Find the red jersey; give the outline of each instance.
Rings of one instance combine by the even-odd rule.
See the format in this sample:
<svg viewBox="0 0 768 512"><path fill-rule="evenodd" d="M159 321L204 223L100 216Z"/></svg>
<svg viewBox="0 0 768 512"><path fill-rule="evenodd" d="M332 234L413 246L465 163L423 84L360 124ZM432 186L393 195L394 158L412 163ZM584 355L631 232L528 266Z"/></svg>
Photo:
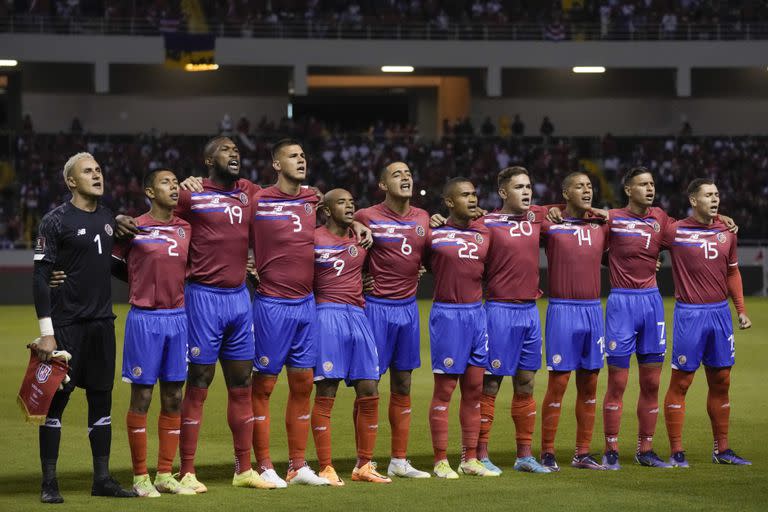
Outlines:
<svg viewBox="0 0 768 512"><path fill-rule="evenodd" d="M432 230L430 258L430 266L435 278L434 301L446 303L474 303L482 300L482 282L486 259L490 244L490 231L481 220L474 220L465 228L458 227L450 223Z"/></svg>
<svg viewBox="0 0 768 512"><path fill-rule="evenodd" d="M632 213L629 208L613 209L609 211L609 251L608 256L611 288L639 289L656 287L656 264L662 245L665 227L671 220L665 212L657 207L651 207L647 215L641 216Z"/></svg>
<svg viewBox="0 0 768 512"><path fill-rule="evenodd" d="M355 214L355 220L369 227L372 232L374 245L369 251L368 269L375 281L372 296L394 300L409 298L415 296L418 283L418 271L423 261L429 240L429 213L413 206L404 217L396 213L383 203L374 206L359 210Z"/></svg>
<svg viewBox="0 0 768 512"><path fill-rule="evenodd" d="M539 298L543 294L539 287L539 246L542 223L548 212L546 207L534 205L523 215L514 215L496 212L485 215L482 219L491 234L491 241L486 264L486 299L493 301L530 301Z"/></svg>
<svg viewBox="0 0 768 512"><path fill-rule="evenodd" d="M595 219L580 219L566 218L563 223L557 224L544 220L542 232L546 242L545 248L548 261L549 296L553 298L585 300L599 299L601 278L600 271L602 257L608 246L608 225Z"/></svg>
<svg viewBox="0 0 768 512"><path fill-rule="evenodd" d="M316 223L316 206L319 201L314 190L302 187L298 195L292 196L284 193L275 186L271 186L260 191L257 195L254 218L252 225L256 268L260 281L258 293L274 297L292 299L302 298L312 293L314 269L314 239Z"/></svg>
<svg viewBox="0 0 768 512"><path fill-rule="evenodd" d="M675 296L678 301L691 304L703 304L720 302L728 299L727 280L728 266L738 266L737 251L737 238L733 233L729 232L725 224L718 220L706 226L691 217L679 221L668 223L664 235L664 245L669 247L672 256L673 276L675 287Z"/></svg>
<svg viewBox="0 0 768 512"><path fill-rule="evenodd" d="M113 249L113 256L127 263L129 290L129 301L133 306L150 309L176 309L184 306L184 285L187 267L188 254L192 232L189 223L175 216L167 223L156 220L147 213L135 219L140 233L130 239L117 240Z"/></svg>
<svg viewBox="0 0 768 512"><path fill-rule="evenodd" d="M192 281L205 285L224 288L234 288L242 285L245 279L249 240L249 229L255 193L260 188L246 179L239 179L230 191L220 188L208 179L203 179L204 192L179 191L179 201L174 213L189 223L192 229L189 252L189 271L188 278Z"/></svg>
<svg viewBox="0 0 768 512"><path fill-rule="evenodd" d="M314 290L316 302L321 303L328 302L332 303L347 304L364 307L365 303L362 290L362 271L367 251L358 244L351 230L346 237L340 237L330 232L324 225L315 229L314 256Z"/></svg>

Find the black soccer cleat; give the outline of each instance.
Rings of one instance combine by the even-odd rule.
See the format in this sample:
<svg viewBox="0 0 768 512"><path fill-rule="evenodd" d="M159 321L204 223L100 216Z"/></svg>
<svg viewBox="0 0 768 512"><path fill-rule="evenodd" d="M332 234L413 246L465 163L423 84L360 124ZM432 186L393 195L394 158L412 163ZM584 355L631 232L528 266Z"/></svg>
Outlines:
<svg viewBox="0 0 768 512"><path fill-rule="evenodd" d="M132 490L123 489L117 481L112 477L110 476L98 481L94 481L91 493L92 496L108 497L123 498L132 498L138 496L136 492Z"/></svg>
<svg viewBox="0 0 768 512"><path fill-rule="evenodd" d="M54 477L54 479L42 482L40 499L42 503L53 504L59 504L65 502L59 490L57 481Z"/></svg>

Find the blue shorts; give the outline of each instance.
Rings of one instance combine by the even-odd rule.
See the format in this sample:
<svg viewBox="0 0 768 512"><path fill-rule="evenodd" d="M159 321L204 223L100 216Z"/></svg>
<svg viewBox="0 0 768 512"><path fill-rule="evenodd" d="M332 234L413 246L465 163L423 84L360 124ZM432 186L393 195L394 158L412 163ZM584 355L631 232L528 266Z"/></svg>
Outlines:
<svg viewBox="0 0 768 512"><path fill-rule="evenodd" d="M431 310L429 322L431 356L433 373L450 374L463 374L468 365L486 368L488 360L488 339L486 314L481 302L466 304L454 304L434 302Z"/></svg>
<svg viewBox="0 0 768 512"><path fill-rule="evenodd" d="M327 303L317 305L317 341L317 364L315 368L315 381L326 379L344 379L349 386L355 381L364 379L379 380L378 356L374 339L368 321L362 308L352 305Z"/></svg>
<svg viewBox="0 0 768 512"><path fill-rule="evenodd" d="M365 312L373 332L379 358L379 370L382 375L391 367L395 370L407 371L420 367L420 337L419 312L415 297L399 300L391 300L367 296Z"/></svg>
<svg viewBox="0 0 768 512"><path fill-rule="evenodd" d="M602 368L604 355L604 325L601 304L599 300L584 300L550 299L546 316L546 353L547 369L551 371L571 371L579 369L594 370Z"/></svg>
<svg viewBox="0 0 768 512"><path fill-rule="evenodd" d="M256 294L253 303L253 314L255 347L254 370L261 373L278 375L284 366L300 368L314 368L317 361L316 339L317 317L314 295L310 294L305 297L297 299L279 298Z"/></svg>
<svg viewBox="0 0 768 512"><path fill-rule="evenodd" d="M734 366L735 360L735 344L731 313L727 300L719 303L707 304L687 304L676 302L674 312L674 327L672 368L684 371L695 371L702 362L705 366L717 368Z"/></svg>
<svg viewBox="0 0 768 512"><path fill-rule="evenodd" d="M187 344L188 330L187 319L184 308L150 310L131 307L126 320L123 353L123 364L122 375L123 381L134 384L153 385L159 380L165 382L178 382L186 380L187 372Z"/></svg>
<svg viewBox="0 0 768 512"><path fill-rule="evenodd" d="M188 282L185 288L185 305L188 318L189 334L189 342L188 359L190 363L207 365L216 363L217 359L228 360L253 360L254 351L252 319L250 313L250 298L245 284L235 288L220 288Z"/></svg>
<svg viewBox="0 0 768 512"><path fill-rule="evenodd" d="M624 289L616 288L611 290L606 306L606 350L609 364L627 368L629 364L629 356L636 353L639 359L650 354L661 356L657 359L662 362L666 348L666 328L664 318L664 310L662 300L657 288L641 289Z"/></svg>
<svg viewBox="0 0 768 512"><path fill-rule="evenodd" d="M521 303L515 303L488 301L485 305L489 343L487 372L493 375L504 376L514 376L518 370L536 371L541 368L542 341L541 324L538 310L535 302Z"/></svg>

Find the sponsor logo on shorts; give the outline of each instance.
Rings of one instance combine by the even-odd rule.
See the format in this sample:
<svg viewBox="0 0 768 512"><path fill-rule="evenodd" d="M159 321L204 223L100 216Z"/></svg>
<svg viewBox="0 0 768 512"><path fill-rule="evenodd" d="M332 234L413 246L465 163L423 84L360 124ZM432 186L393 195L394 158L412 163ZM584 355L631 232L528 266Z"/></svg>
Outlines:
<svg viewBox="0 0 768 512"><path fill-rule="evenodd" d="M325 361L323 364L323 370L326 372L331 372L334 366L332 362L330 361Z"/></svg>
<svg viewBox="0 0 768 512"><path fill-rule="evenodd" d="M534 212L529 210L526 215L528 221L533 222L535 219L535 214Z"/></svg>
<svg viewBox="0 0 768 512"><path fill-rule="evenodd" d="M451 358L449 357L444 359L443 363L446 368L450 368L453 367L454 363L454 360Z"/></svg>
<svg viewBox="0 0 768 512"><path fill-rule="evenodd" d="M501 366L501 361L498 359L494 359L491 363L492 368L497 369L499 369Z"/></svg>
<svg viewBox="0 0 768 512"><path fill-rule="evenodd" d="M264 367L268 366L270 361L270 359L266 356L262 356L258 359L259 365L260 365Z"/></svg>
<svg viewBox="0 0 768 512"><path fill-rule="evenodd" d="M560 364L562 361L562 356L559 354L555 354L552 359L553 363L556 364Z"/></svg>
<svg viewBox="0 0 768 512"><path fill-rule="evenodd" d="M725 243L726 241L726 235L723 233L718 233L716 236L717 240L721 243Z"/></svg>
<svg viewBox="0 0 768 512"><path fill-rule="evenodd" d="M617 347L617 342L615 341L610 341L609 344L609 349L611 350L615 350Z"/></svg>
<svg viewBox="0 0 768 512"><path fill-rule="evenodd" d="M199 347L192 347L190 350L190 352L193 357L197 357L199 356L201 351Z"/></svg>
<svg viewBox="0 0 768 512"><path fill-rule="evenodd" d="M426 236L425 235L425 230L423 226L419 225L416 228L416 234L420 237Z"/></svg>
<svg viewBox="0 0 768 512"><path fill-rule="evenodd" d="M654 231L658 233L659 231L660 233L660 225L658 222L654 221L652 226Z"/></svg>
<svg viewBox="0 0 768 512"><path fill-rule="evenodd" d="M676 359L678 359L678 363L681 365L685 365L687 361L687 357L685 355L681 355Z"/></svg>
<svg viewBox="0 0 768 512"><path fill-rule="evenodd" d="M484 239L480 233L476 233L474 239L475 237L475 241L479 244L482 244L484 240Z"/></svg>
<svg viewBox="0 0 768 512"><path fill-rule="evenodd" d="M47 381L52 373L52 368L49 364L43 363L38 366L35 375L36 379L40 384L47 382Z"/></svg>
<svg viewBox="0 0 768 512"><path fill-rule="evenodd" d="M177 231L178 236L182 239L185 239L186 235L186 233L183 227L179 227Z"/></svg>
<svg viewBox="0 0 768 512"><path fill-rule="evenodd" d="M349 254L353 257L357 257L359 253L359 252L356 246L349 246L348 250Z"/></svg>
<svg viewBox="0 0 768 512"><path fill-rule="evenodd" d="M138 378L139 377L142 375L142 368L138 366L137 366L133 368L131 372L133 376Z"/></svg>
<svg viewBox="0 0 768 512"><path fill-rule="evenodd" d="M304 209L307 215L312 213L312 205L309 203L304 203Z"/></svg>
<svg viewBox="0 0 768 512"><path fill-rule="evenodd" d="M239 195L239 199L242 204L246 206L249 204L249 200L247 194L246 194L242 192Z"/></svg>
<svg viewBox="0 0 768 512"><path fill-rule="evenodd" d="M104 229L108 236L112 236L113 234L113 229L110 224L105 224Z"/></svg>

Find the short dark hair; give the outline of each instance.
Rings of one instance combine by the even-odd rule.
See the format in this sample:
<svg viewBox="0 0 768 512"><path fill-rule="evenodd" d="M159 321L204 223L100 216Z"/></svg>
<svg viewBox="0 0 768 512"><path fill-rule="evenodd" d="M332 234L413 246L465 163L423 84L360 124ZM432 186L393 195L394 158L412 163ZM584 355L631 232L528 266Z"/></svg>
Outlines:
<svg viewBox="0 0 768 512"><path fill-rule="evenodd" d="M208 158L211 157L218 147L222 140L232 140L229 136L220 135L212 138L207 141L204 147L204 158Z"/></svg>
<svg viewBox="0 0 768 512"><path fill-rule="evenodd" d="M701 187L705 185L715 185L714 179L706 178L698 178L691 181L687 189L687 193L689 196L694 195L698 192Z"/></svg>
<svg viewBox="0 0 768 512"><path fill-rule="evenodd" d="M642 166L638 166L640 167L635 167L629 170L624 176L622 182L623 187L629 186L633 178L639 175L649 173L647 174L652 174L650 170Z"/></svg>
<svg viewBox="0 0 768 512"><path fill-rule="evenodd" d="M529 172L524 167L520 166L511 166L513 167L508 167L500 171L497 177L497 184L498 188L502 188L504 186L514 177L520 175L524 175L529 176Z"/></svg>
<svg viewBox="0 0 768 512"><path fill-rule="evenodd" d="M274 161L277 157L280 150L284 147L295 145L301 146L303 147L301 143L297 140L292 138L284 138L277 141L272 145L271 152L271 156Z"/></svg>
<svg viewBox="0 0 768 512"><path fill-rule="evenodd" d="M383 182L383 181L385 177L386 173L391 165L398 163L401 163L407 166L409 165L405 162L400 160L394 160L386 163L381 169L379 173L379 182Z"/></svg>
<svg viewBox="0 0 768 512"><path fill-rule="evenodd" d="M143 188L152 188L157 174L163 171L171 172L175 177L176 175L174 171L170 169L162 167L149 171L144 174L142 182L143 184Z"/></svg>
<svg viewBox="0 0 768 512"><path fill-rule="evenodd" d="M591 180L590 176L586 172L580 171L575 171L570 173L563 178L562 185L562 190L566 190L570 185L572 180L579 176L587 176Z"/></svg>
<svg viewBox="0 0 768 512"><path fill-rule="evenodd" d="M444 198L449 196L452 193L455 186L461 183L468 183L473 184L471 180L465 177L455 177L448 180L445 184L442 191L442 195Z"/></svg>

